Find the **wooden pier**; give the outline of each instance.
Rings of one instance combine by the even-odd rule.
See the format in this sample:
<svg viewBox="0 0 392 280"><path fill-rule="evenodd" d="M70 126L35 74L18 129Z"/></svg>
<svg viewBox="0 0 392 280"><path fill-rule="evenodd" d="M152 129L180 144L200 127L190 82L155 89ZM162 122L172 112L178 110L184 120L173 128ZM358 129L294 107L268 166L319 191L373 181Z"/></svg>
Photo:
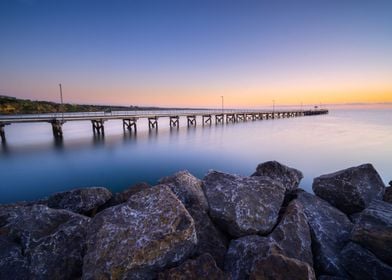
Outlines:
<svg viewBox="0 0 392 280"><path fill-rule="evenodd" d="M148 126L150 130L158 130L158 120L161 118L168 118L170 128L178 128L180 117L186 117L188 127L197 125L197 117L201 117L202 121L202 125L211 125L215 119L215 124L234 123L249 121L277 119L328 114L328 109L318 109L316 110L302 110L280 111L267 111L233 110L178 110L144 111L130 112L132 111L106 113L102 112L94 113L76 113L54 114L28 115L6 115L0 116L0 137L2 142L6 142L5 126L20 123L36 123L43 122L52 124L53 136L58 139L63 137L63 126L66 122L77 121L90 121L94 135L105 135L104 122L110 120L122 120L124 131L137 132L137 121L144 118L148 120Z"/></svg>

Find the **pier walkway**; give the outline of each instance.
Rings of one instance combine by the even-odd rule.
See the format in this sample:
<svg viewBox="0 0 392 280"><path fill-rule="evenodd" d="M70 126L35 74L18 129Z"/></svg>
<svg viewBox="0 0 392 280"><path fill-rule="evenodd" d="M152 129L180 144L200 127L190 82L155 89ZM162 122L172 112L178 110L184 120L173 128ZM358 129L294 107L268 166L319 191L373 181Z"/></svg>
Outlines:
<svg viewBox="0 0 392 280"><path fill-rule="evenodd" d="M201 117L203 125L211 125L214 121L216 124L233 123L251 120L253 121L295 117L328 114L328 109L317 109L315 110L276 110L272 111L242 110L166 110L144 111L117 111L111 112L67 113L44 114L34 115L0 115L0 137L4 143L6 141L5 128L8 125L22 123L36 123L43 122L52 124L53 136L56 138L63 138L63 126L66 122L77 121L90 121L92 125L92 129L94 134L104 135L104 122L110 120L121 120L124 129L133 132L137 132L137 121L143 118L148 120L149 129L158 129L158 120L161 118L169 118L169 124L171 128L175 127L179 127L179 121L180 117L186 117L188 126L196 126L196 118Z"/></svg>

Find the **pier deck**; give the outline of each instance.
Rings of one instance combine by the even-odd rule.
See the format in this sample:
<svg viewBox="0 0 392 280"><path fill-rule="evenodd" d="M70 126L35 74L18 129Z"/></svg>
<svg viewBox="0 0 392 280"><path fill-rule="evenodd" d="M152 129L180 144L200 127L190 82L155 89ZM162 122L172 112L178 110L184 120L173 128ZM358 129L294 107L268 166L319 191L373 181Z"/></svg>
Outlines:
<svg viewBox="0 0 392 280"><path fill-rule="evenodd" d="M218 124L228 123L232 123L252 120L252 121L295 117L328 114L328 109L319 109L315 110L294 110L282 111L278 110L272 111L242 110L173 110L147 111L118 111L107 113L103 112L81 113L63 113L32 115L6 115L0 116L0 137L4 143L6 141L5 130L5 126L20 123L50 123L52 127L54 138L62 138L63 134L62 127L64 123L74 121L91 121L92 125L93 133L104 135L104 122L110 120L122 120L124 130L127 130L136 132L137 126L136 124L138 120L143 118L148 120L149 129L158 129L158 122L159 118L169 118L169 123L170 127L179 127L179 121L180 117L187 117L187 126L196 126L196 117L202 117L202 124L212 124L213 120Z"/></svg>

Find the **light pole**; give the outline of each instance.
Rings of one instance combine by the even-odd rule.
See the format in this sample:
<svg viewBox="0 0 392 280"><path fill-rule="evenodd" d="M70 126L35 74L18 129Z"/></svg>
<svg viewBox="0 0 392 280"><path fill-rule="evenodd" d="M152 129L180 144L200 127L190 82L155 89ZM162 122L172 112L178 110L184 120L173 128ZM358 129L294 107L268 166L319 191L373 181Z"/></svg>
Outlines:
<svg viewBox="0 0 392 280"><path fill-rule="evenodd" d="M64 115L63 100L62 87L61 83L59 84L60 92L61 105L62 117L62 121L64 121Z"/></svg>
<svg viewBox="0 0 392 280"><path fill-rule="evenodd" d="M224 96L221 96L221 101L222 111L222 115L224 111Z"/></svg>
<svg viewBox="0 0 392 280"><path fill-rule="evenodd" d="M273 100L273 119L275 116L275 100Z"/></svg>

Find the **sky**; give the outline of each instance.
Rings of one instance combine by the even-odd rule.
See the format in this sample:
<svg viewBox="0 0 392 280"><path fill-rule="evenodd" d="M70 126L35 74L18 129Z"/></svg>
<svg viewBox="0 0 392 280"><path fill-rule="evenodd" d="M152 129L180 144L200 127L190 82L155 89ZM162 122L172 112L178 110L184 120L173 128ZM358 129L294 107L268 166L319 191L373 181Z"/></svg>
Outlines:
<svg viewBox="0 0 392 280"><path fill-rule="evenodd" d="M268 105L275 101L276 105L317 104L361 102L392 102L392 0L368 0L267 1L243 0L128 0L0 0L0 95L37 100L59 101L59 82L63 86L64 102L76 103L173 107L220 107L222 95L227 108L259 107Z"/></svg>

